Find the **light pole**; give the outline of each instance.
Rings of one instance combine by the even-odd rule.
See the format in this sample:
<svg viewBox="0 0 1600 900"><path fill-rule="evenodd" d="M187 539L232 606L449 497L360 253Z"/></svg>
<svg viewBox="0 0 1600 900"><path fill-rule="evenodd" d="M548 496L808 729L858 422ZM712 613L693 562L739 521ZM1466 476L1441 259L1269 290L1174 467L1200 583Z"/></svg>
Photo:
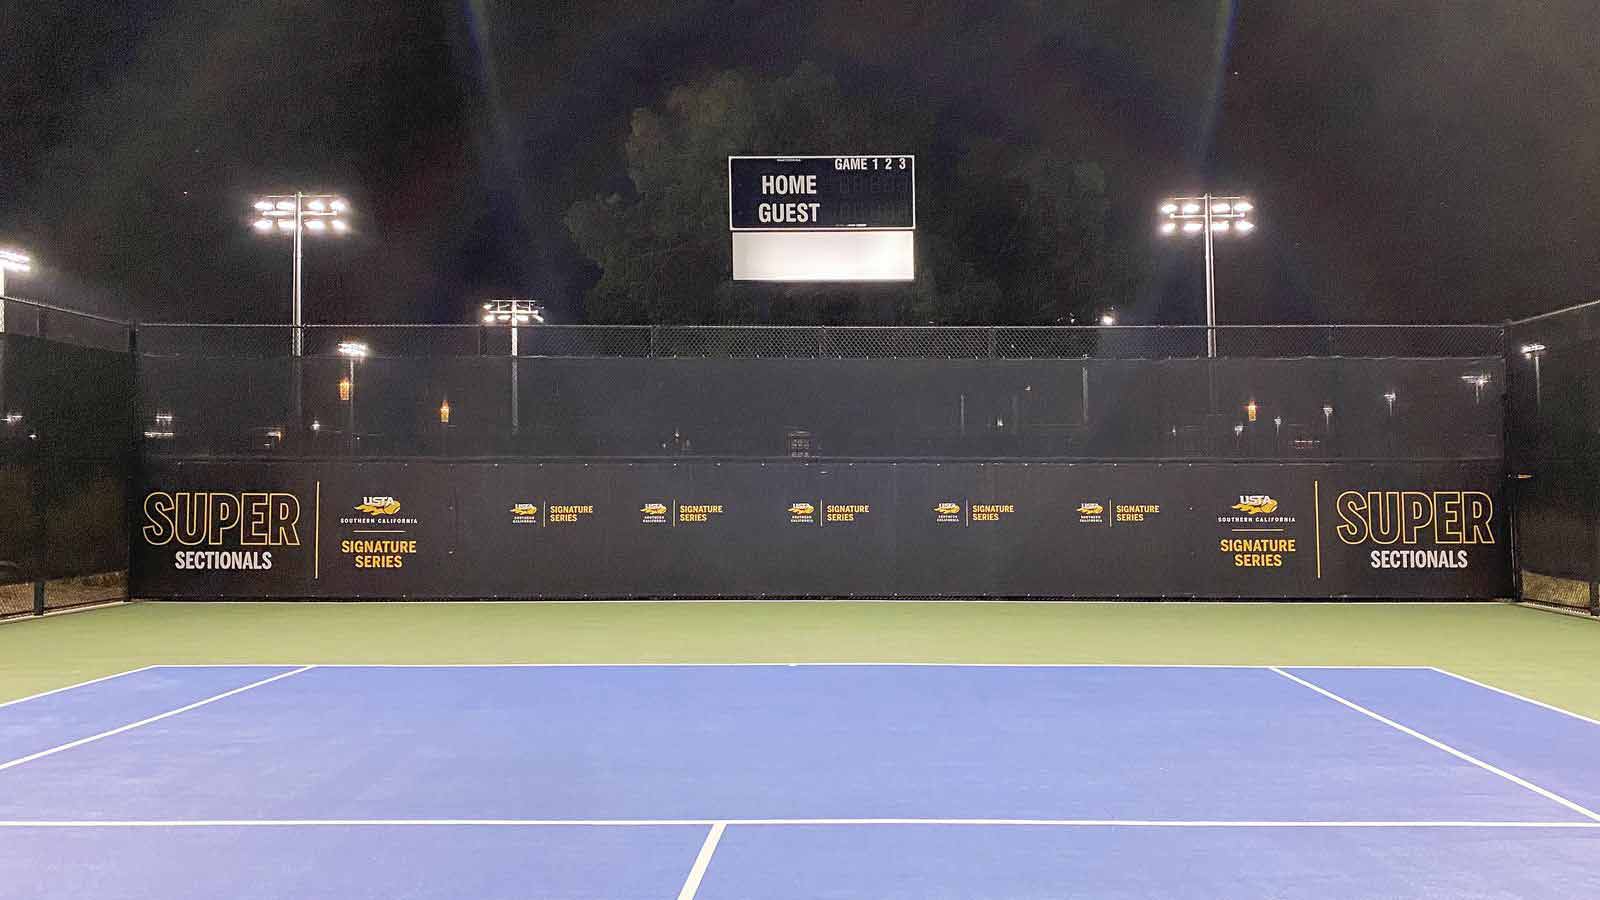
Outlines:
<svg viewBox="0 0 1600 900"><path fill-rule="evenodd" d="M349 229L347 217L349 206L346 200L334 194L309 194L297 191L293 194L263 195L251 203L254 217L252 227L260 235L292 236L291 355L293 361L291 376L291 403L295 429L303 427L302 375L299 360L303 355L302 248L305 231L320 235L344 235Z"/></svg>
<svg viewBox="0 0 1600 900"><path fill-rule="evenodd" d="M339 384L340 400L347 402L348 442L352 455L355 450L356 437L355 432L356 423L355 402L355 368L357 360L364 359L368 353L368 347L363 343L348 341L338 343L337 349L339 354L346 357L348 362L348 374Z"/></svg>
<svg viewBox="0 0 1600 900"><path fill-rule="evenodd" d="M482 304L482 322L486 325L508 326L510 331L511 385L511 416L512 434L518 433L520 426L520 413L518 369L519 345L518 339L520 326L545 323L544 310L535 300L508 299L487 301Z"/></svg>
<svg viewBox="0 0 1600 900"><path fill-rule="evenodd" d="M1207 357L1216 357L1216 309L1213 244L1215 236L1247 236L1257 227L1247 217L1256 207L1245 197L1206 195L1170 198L1158 208L1165 220L1158 229L1163 236L1183 235L1187 237L1203 236L1205 253L1206 318L1207 331Z"/></svg>
<svg viewBox="0 0 1600 900"><path fill-rule="evenodd" d="M255 217L252 226L258 234L293 237L293 276L291 312L292 356L303 356L302 253L303 234L308 231L316 235L343 235L349 231L348 219L349 204L339 195L297 192L293 194L263 195L251 204Z"/></svg>
<svg viewBox="0 0 1600 900"><path fill-rule="evenodd" d="M25 274L31 272L32 259L29 255L13 249L0 249L0 298L6 297L6 272L10 271ZM5 314L5 301L0 299L0 333L4 333L6 329Z"/></svg>
<svg viewBox="0 0 1600 900"><path fill-rule="evenodd" d="M1461 376L1462 380L1472 385L1474 390L1474 406L1481 405L1481 395L1483 388L1487 386L1491 379L1488 374L1470 374Z"/></svg>
<svg viewBox="0 0 1600 900"><path fill-rule="evenodd" d="M1536 398L1536 411L1542 407L1542 384L1540 362L1541 356L1548 350L1543 343L1530 343L1522 346L1521 351L1525 357L1532 360L1535 376Z"/></svg>

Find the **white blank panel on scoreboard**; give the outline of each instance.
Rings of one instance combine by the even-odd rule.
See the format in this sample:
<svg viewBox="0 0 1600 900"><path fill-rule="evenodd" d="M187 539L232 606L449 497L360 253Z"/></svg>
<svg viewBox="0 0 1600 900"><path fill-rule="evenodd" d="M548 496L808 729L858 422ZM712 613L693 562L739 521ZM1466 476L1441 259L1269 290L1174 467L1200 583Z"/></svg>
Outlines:
<svg viewBox="0 0 1600 900"><path fill-rule="evenodd" d="M776 281L914 281L914 232L909 230L881 231L733 231L733 279L738 280Z"/></svg>

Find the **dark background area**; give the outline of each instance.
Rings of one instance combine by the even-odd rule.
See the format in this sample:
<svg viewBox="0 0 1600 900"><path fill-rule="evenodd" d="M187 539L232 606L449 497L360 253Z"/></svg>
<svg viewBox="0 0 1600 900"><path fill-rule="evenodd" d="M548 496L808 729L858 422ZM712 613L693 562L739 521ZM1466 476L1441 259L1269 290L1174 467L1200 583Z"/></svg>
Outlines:
<svg viewBox="0 0 1600 900"><path fill-rule="evenodd" d="M1257 235L1221 249L1222 321L1496 321L1594 298L1600 273L1600 99L1600 23L1589 0L1453 2L1156 0L1152 2L735 2L384 3L356 0L237 4L2 0L7 49L0 57L0 241L32 250L38 271L12 280L10 293L148 320L284 321L290 270L287 241L258 239L246 226L253 193L298 188L346 191L355 206L357 235L307 246L307 320L464 321L471 301L508 292L547 300L556 322L584 321L584 296L600 275L562 222L573 203L631 189L623 147L635 108L660 109L672 89L732 68L778 79L811 62L863 105L932 119L927 146L841 149L917 153L924 203L959 148L981 140L1097 163L1105 171L1106 231L1139 265L1124 321L1195 322L1201 314L1197 247L1162 247L1154 237L1155 206L1165 193L1203 189L1248 191L1261 209Z"/></svg>

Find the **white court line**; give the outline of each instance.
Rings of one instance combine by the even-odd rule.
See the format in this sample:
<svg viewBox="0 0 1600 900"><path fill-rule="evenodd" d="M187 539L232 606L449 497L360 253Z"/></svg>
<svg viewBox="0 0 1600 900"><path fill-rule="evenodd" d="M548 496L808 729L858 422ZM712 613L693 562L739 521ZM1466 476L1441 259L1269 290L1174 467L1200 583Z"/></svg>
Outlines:
<svg viewBox="0 0 1600 900"><path fill-rule="evenodd" d="M1353 710L1391 727L1555 802L1596 822L1600 822L1600 814L1562 796L1399 723L1378 713L1274 666L1273 671Z"/></svg>
<svg viewBox="0 0 1600 900"><path fill-rule="evenodd" d="M1434 667L1419 665L1305 665L1292 663L1264 664L1106 663L900 662L894 661L714 662L562 662L506 663L186 663L158 664L155 668L281 668L302 666L323 669L453 669L586 668L772 668L835 667L968 668L1153 669L1274 670L1280 668L1311 669L1398 670L1430 670Z"/></svg>
<svg viewBox="0 0 1600 900"><path fill-rule="evenodd" d="M149 665L100 677L1 703L0 708L5 708L16 704L75 689L159 667L155 665Z"/></svg>
<svg viewBox="0 0 1600 900"><path fill-rule="evenodd" d="M1436 667L1429 667L1433 671L1467 683L1571 717L1590 724L1600 725L1600 720L1593 718L1489 684L1474 679L1451 671Z"/></svg>
<svg viewBox="0 0 1600 900"><path fill-rule="evenodd" d="M1345 820L1302 821L1286 820L1201 820L937 818L833 818L726 819L269 819L145 820L0 820L0 829L19 828L92 829L161 828L404 827L712 827L718 829L734 826L944 826L1102 828L1251 828L1338 829L1342 828L1525 829L1600 829L1600 821L1507 821ZM708 834L706 846L715 849L715 843Z"/></svg>
<svg viewBox="0 0 1600 900"><path fill-rule="evenodd" d="M678 900L694 900L712 857L726 827L726 823L719 821L712 824L708 834L678 895Z"/></svg>
<svg viewBox="0 0 1600 900"><path fill-rule="evenodd" d="M22 757L0 764L0 772L45 757L94 742L204 706L238 694L303 672L314 667L306 666L269 677L157 715Z"/></svg>

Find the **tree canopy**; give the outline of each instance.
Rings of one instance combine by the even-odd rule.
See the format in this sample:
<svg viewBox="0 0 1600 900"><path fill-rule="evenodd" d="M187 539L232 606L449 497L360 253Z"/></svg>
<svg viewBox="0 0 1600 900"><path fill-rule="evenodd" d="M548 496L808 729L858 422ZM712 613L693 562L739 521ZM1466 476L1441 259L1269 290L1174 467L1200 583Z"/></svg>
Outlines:
<svg viewBox="0 0 1600 900"><path fill-rule="evenodd" d="M564 219L578 246L602 271L585 301L585 318L594 323L708 324L717 322L964 324L1038 324L1087 322L1097 310L1130 303L1135 281L1130 252L1108 231L1108 180L1101 166L1049 147L989 136L950 148L941 142L936 115L916 98L845 90L835 76L807 63L785 77L762 77L743 70L722 71L670 90L660 108L634 110L624 150L632 190L578 201ZM726 202L726 158L731 155L826 153L913 153L919 157L916 281L897 284L777 284L732 282Z"/></svg>

